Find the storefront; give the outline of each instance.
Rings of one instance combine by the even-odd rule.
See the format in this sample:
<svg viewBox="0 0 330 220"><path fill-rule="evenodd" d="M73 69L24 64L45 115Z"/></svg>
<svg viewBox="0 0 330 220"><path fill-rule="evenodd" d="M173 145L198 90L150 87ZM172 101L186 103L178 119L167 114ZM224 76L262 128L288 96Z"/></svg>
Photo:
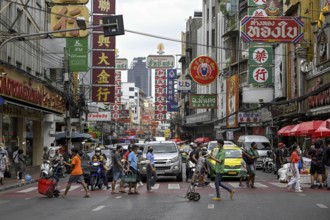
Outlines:
<svg viewBox="0 0 330 220"><path fill-rule="evenodd" d="M41 161L42 150L45 145L45 138L49 138L50 131L54 126L54 122L49 119L49 115L62 115L65 111L65 106L64 99L60 94L50 90L50 89L43 85L41 81L38 81L25 74L0 66L6 74L0 77L0 95L3 101L0 107L0 142L4 143L11 157L14 147L17 146L22 149L28 158L27 165L39 165Z"/></svg>

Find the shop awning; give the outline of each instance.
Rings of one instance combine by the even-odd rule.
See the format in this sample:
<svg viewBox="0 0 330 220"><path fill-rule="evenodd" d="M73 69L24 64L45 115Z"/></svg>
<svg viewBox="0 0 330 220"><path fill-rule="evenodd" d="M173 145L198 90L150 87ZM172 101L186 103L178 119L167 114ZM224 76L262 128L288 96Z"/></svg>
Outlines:
<svg viewBox="0 0 330 220"><path fill-rule="evenodd" d="M17 106L23 108L29 109L40 112L45 113L60 115L62 115L62 113L56 112L51 110L45 109L41 107L34 107L28 104L20 103L15 101L9 100L5 98L4 104L9 104Z"/></svg>

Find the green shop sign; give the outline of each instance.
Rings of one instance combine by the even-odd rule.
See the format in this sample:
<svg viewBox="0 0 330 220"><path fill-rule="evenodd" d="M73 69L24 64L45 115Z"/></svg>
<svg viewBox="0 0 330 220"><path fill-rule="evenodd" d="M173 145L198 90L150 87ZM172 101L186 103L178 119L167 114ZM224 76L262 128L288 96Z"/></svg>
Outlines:
<svg viewBox="0 0 330 220"><path fill-rule="evenodd" d="M217 95L215 94L191 94L190 99L190 109L217 109Z"/></svg>
<svg viewBox="0 0 330 220"><path fill-rule="evenodd" d="M251 46L249 48L249 65L272 65L273 57L273 51L272 47L259 45L255 44L257 45Z"/></svg>
<svg viewBox="0 0 330 220"><path fill-rule="evenodd" d="M69 64L69 68L70 72L87 72L88 70L88 38L86 37L84 38L67 38L66 41L68 50Z"/></svg>
<svg viewBox="0 0 330 220"><path fill-rule="evenodd" d="M272 67L266 66L250 66L249 69L249 84L258 85L268 85L272 83Z"/></svg>

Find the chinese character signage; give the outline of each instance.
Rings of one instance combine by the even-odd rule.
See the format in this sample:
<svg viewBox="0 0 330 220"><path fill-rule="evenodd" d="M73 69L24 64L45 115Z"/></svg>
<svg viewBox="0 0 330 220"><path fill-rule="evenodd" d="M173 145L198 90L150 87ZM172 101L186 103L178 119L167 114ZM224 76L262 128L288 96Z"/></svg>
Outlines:
<svg viewBox="0 0 330 220"><path fill-rule="evenodd" d="M111 119L111 113L109 112L101 112L97 113L88 113L87 118L88 121L110 121Z"/></svg>
<svg viewBox="0 0 330 220"><path fill-rule="evenodd" d="M70 72L87 72L88 70L88 39L87 37L85 38L67 38L66 40L66 44L68 49L69 61L69 68Z"/></svg>
<svg viewBox="0 0 330 220"><path fill-rule="evenodd" d="M93 45L92 43L93 49L115 49L116 42L115 41L116 38L114 36L108 37L106 37L102 34L104 33L97 33L93 32Z"/></svg>
<svg viewBox="0 0 330 220"><path fill-rule="evenodd" d="M238 116L239 123L259 123L260 121L260 117L261 119L260 113L256 112L240 112L239 111Z"/></svg>
<svg viewBox="0 0 330 220"><path fill-rule="evenodd" d="M113 86L99 86L93 85L92 88L92 101L95 102L109 102L113 103L114 101L115 87Z"/></svg>
<svg viewBox="0 0 330 220"><path fill-rule="evenodd" d="M116 38L113 36L104 36L103 29L102 27L92 29L92 51L91 55L92 65L92 102L108 102L112 103L112 118L117 121L120 117L121 104L120 95L121 85L120 80L121 74L115 71L115 58ZM92 21L93 25L101 25L103 17L108 15L115 14L115 0L92 0Z"/></svg>
<svg viewBox="0 0 330 220"><path fill-rule="evenodd" d="M217 95L215 94L191 94L190 99L190 103L189 101L190 107L188 108L193 109L217 109Z"/></svg>
<svg viewBox="0 0 330 220"><path fill-rule="evenodd" d="M101 84L112 85L112 87L115 83L115 71L114 69L104 68L97 68L93 67L92 70L92 84Z"/></svg>
<svg viewBox="0 0 330 220"><path fill-rule="evenodd" d="M174 94L175 96L174 87L174 83L177 76L177 70L175 69L167 69L167 101L175 101Z"/></svg>
<svg viewBox="0 0 330 220"><path fill-rule="evenodd" d="M241 29L240 31L242 39L247 42L261 42L284 43L298 43L302 39L304 35L302 27L305 25L298 17L261 17L245 16L241 21Z"/></svg>
<svg viewBox="0 0 330 220"><path fill-rule="evenodd" d="M203 85L207 85L215 81L218 76L218 66L216 62L210 57L206 56L200 56L196 58L190 63L190 75L193 80L198 84Z"/></svg>
<svg viewBox="0 0 330 220"><path fill-rule="evenodd" d="M66 30L75 29L79 28L79 27L76 20L77 17L84 17L85 21L87 21L86 24L88 23L89 15L89 11L87 7L88 6L76 5L69 5L71 6L65 5L56 5L51 8L51 31L55 31ZM85 30L77 30L51 34L55 37L63 38L76 37L85 37L89 34L87 29Z"/></svg>
<svg viewBox="0 0 330 220"><path fill-rule="evenodd" d="M238 120L237 116L239 104L239 75L235 75L228 78L227 77L226 84L226 104L227 102L226 109L226 126L227 128L231 128L238 127Z"/></svg>
<svg viewBox="0 0 330 220"><path fill-rule="evenodd" d="M250 84L259 85L268 84L269 86L272 82L272 67L268 66L254 66L256 67L250 66L249 69L249 82Z"/></svg>
<svg viewBox="0 0 330 220"><path fill-rule="evenodd" d="M113 67L114 69L115 63L115 51L97 51L93 50L92 53L92 65L94 66L98 66Z"/></svg>
<svg viewBox="0 0 330 220"><path fill-rule="evenodd" d="M273 56L272 47L268 46L262 46L257 45L255 46L249 47L249 57L250 57L249 61L249 65L271 65L273 60Z"/></svg>
<svg viewBox="0 0 330 220"><path fill-rule="evenodd" d="M149 69L156 68L163 68L167 69L169 68L173 68L174 66L175 61L174 60L174 56L170 55L149 55L146 62L147 64L147 68L151 68Z"/></svg>
<svg viewBox="0 0 330 220"><path fill-rule="evenodd" d="M115 14L115 5L116 1L114 0L93 0L93 13L106 14Z"/></svg>
<svg viewBox="0 0 330 220"><path fill-rule="evenodd" d="M156 69L155 72L155 119L159 121L163 121L166 120L167 105L166 100L166 69Z"/></svg>

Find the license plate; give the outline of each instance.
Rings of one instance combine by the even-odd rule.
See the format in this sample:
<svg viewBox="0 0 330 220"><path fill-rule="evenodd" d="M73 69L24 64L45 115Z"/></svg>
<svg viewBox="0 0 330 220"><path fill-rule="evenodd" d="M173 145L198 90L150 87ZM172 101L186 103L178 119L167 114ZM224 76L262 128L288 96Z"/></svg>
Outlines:
<svg viewBox="0 0 330 220"><path fill-rule="evenodd" d="M165 172L163 171L156 171L157 174L165 174Z"/></svg>
<svg viewBox="0 0 330 220"><path fill-rule="evenodd" d="M233 171L228 172L229 175L236 175L237 173Z"/></svg>

